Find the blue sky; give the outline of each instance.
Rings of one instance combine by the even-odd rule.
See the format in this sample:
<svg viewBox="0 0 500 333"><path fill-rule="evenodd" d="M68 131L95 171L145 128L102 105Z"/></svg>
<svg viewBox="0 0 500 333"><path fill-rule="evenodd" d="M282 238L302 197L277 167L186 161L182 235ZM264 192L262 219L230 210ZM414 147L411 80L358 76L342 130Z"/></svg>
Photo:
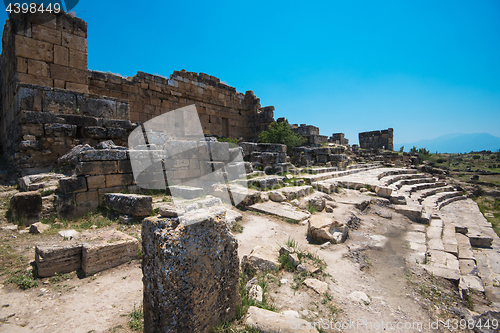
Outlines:
<svg viewBox="0 0 500 333"><path fill-rule="evenodd" d="M284 116L292 123L304 123L319 126L321 134L330 136L332 132L344 132L351 143L357 143L358 132L394 127L395 144L434 138L449 133L469 133L486 132L500 137L500 0L462 1L326 1L322 2L264 1L241 2L235 1L105 1L81 0L73 11L88 23L88 49L89 69L116 73L131 77L139 71L166 76L181 69L213 75L242 92L252 90L261 100L262 106L275 105L275 118Z"/></svg>

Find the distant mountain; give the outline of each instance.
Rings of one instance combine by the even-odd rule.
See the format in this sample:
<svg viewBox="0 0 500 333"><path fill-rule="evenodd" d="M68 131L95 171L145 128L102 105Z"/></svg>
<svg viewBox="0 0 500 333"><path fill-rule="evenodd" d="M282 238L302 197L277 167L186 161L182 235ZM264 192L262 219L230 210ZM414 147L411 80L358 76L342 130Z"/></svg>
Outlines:
<svg viewBox="0 0 500 333"><path fill-rule="evenodd" d="M467 153L473 151L490 150L495 152L500 150L500 137L496 137L488 133L479 133L467 134L455 133L441 136L434 139L426 140L422 140L417 142L400 144L395 144L393 149L398 150L404 145L404 151L409 151L414 145L418 148L425 148L432 153L438 152L441 153Z"/></svg>

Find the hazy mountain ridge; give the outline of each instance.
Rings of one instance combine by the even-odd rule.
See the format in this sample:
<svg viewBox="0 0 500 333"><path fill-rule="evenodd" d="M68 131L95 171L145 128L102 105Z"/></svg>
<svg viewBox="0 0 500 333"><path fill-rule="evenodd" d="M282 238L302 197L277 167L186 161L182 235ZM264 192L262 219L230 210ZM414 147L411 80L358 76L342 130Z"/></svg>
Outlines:
<svg viewBox="0 0 500 333"><path fill-rule="evenodd" d="M395 144L393 149L398 150L404 145L404 150L409 151L414 145L418 148L426 148L432 153L438 152L441 153L460 153L485 150L498 151L500 148L500 138L487 133L474 133L470 134L456 133L439 136L434 139L428 139L410 143Z"/></svg>

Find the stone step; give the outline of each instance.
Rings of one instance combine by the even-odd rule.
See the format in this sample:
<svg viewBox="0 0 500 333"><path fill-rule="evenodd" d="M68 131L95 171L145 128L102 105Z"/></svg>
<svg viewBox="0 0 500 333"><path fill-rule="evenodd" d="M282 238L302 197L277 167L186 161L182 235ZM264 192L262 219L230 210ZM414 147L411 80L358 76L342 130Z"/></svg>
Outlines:
<svg viewBox="0 0 500 333"><path fill-rule="evenodd" d="M438 209L442 209L445 206L454 202L461 200L467 200L467 196L461 195L462 196L458 196L450 198L444 201L438 205Z"/></svg>
<svg viewBox="0 0 500 333"><path fill-rule="evenodd" d="M314 182L322 181L354 174L373 169L379 168L381 166L378 164L368 164L356 169L351 169L344 171L337 171L329 172L321 174L313 175L307 174L309 175L303 175L299 177L305 180L307 184L311 184Z"/></svg>
<svg viewBox="0 0 500 333"><path fill-rule="evenodd" d="M296 222L302 221L310 216L310 213L299 210L292 206L285 205L285 204L269 201L262 203L257 203L250 206L248 208L259 212L274 215L295 221Z"/></svg>
<svg viewBox="0 0 500 333"><path fill-rule="evenodd" d="M411 195L412 197L420 202L421 202L426 198L441 192L449 191L453 191L455 187L449 186L442 186L444 187L440 187L423 190L418 192Z"/></svg>
<svg viewBox="0 0 500 333"><path fill-rule="evenodd" d="M447 199L458 196L462 195L462 193L454 190L450 192L441 192L430 196L426 198L422 201L422 204L428 207L436 207L442 202Z"/></svg>
<svg viewBox="0 0 500 333"><path fill-rule="evenodd" d="M407 192L411 195L412 193L426 189L436 188L448 185L444 181L438 182L440 181L433 183L428 183L412 185L403 186L400 190L403 192Z"/></svg>
<svg viewBox="0 0 500 333"><path fill-rule="evenodd" d="M421 174L413 173L410 174L396 175L393 177L385 181L385 185L388 186L402 180L406 180L418 178L421 178L422 176Z"/></svg>
<svg viewBox="0 0 500 333"><path fill-rule="evenodd" d="M436 181L436 179L431 177L420 177L418 178L402 180L396 182L394 186L398 189L400 189L405 185L427 184L435 183Z"/></svg>
<svg viewBox="0 0 500 333"><path fill-rule="evenodd" d="M381 173L378 177L379 181L380 180L383 178L395 175L410 174L416 174L417 172L417 170L411 169L399 169L397 170L392 170Z"/></svg>

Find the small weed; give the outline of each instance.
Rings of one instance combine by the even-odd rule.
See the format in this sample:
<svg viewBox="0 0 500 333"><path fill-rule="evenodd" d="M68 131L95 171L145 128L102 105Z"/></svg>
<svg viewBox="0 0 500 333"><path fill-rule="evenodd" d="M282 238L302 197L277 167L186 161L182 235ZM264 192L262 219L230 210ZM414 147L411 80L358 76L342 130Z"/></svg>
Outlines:
<svg viewBox="0 0 500 333"><path fill-rule="evenodd" d="M14 272L8 280L8 282L16 284L20 289L24 290L39 286L38 285L38 283L35 279L32 270L27 271L23 271L19 269Z"/></svg>
<svg viewBox="0 0 500 333"><path fill-rule="evenodd" d="M307 208L307 211L311 214L313 214L317 212L317 208L314 206L310 204L308 204L306 210Z"/></svg>
<svg viewBox="0 0 500 333"><path fill-rule="evenodd" d="M130 319L128 323L129 328L130 328L135 331L143 331L144 327L144 316L142 308L142 306L136 309L135 304L133 310L129 315Z"/></svg>

